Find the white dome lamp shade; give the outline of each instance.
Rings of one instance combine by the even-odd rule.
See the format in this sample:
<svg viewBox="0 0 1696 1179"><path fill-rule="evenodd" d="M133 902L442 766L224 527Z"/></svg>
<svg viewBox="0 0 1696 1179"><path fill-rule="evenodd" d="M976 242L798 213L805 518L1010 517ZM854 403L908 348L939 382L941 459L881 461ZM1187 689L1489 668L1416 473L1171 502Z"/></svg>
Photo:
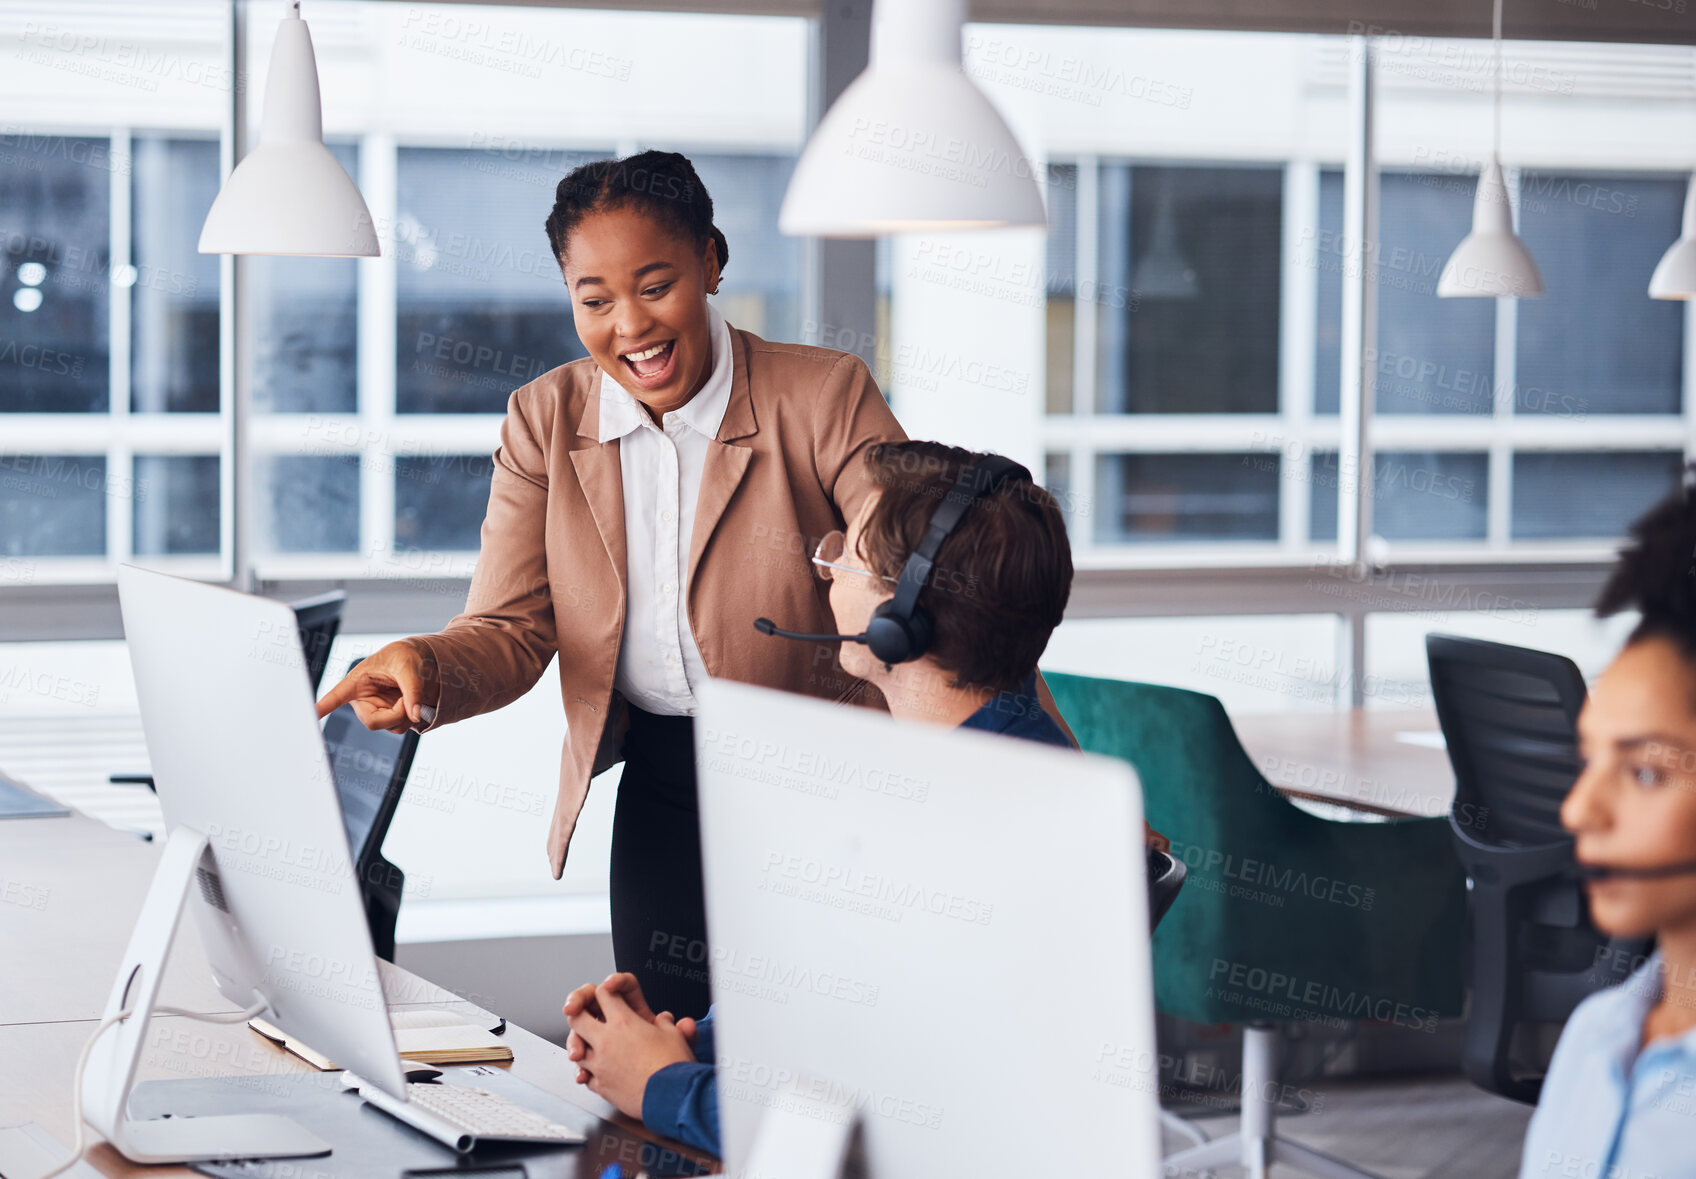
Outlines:
<svg viewBox="0 0 1696 1179"><path fill-rule="evenodd" d="M999 113L962 68L961 34L966 13L966 0L875 0L869 67L846 89L821 120L797 164L780 212L780 230L789 235L863 239L896 232L942 232L1009 227L1045 227L1046 217L1036 169Z"/></svg>
<svg viewBox="0 0 1696 1179"><path fill-rule="evenodd" d="M1545 293L1539 270L1521 239L1514 233L1508 193L1500 163L1502 67L1502 0L1493 0L1494 115L1492 157L1479 176L1475 198L1473 228L1454 251L1440 275L1436 293L1440 297L1533 297Z"/></svg>
<svg viewBox="0 0 1696 1179"><path fill-rule="evenodd" d="M1514 234L1508 194L1499 162L1493 157L1480 174L1475 201L1473 229L1452 253L1439 278L1437 293L1440 297L1528 297L1542 295L1544 288L1538 267L1521 240Z"/></svg>
<svg viewBox="0 0 1696 1179"><path fill-rule="evenodd" d="M258 144L232 171L206 217L199 243L200 253L300 256L372 257L380 254L373 218L355 184L323 143L320 94L312 41L306 24L299 16L299 0L290 0L271 54Z"/></svg>
<svg viewBox="0 0 1696 1179"><path fill-rule="evenodd" d="M1696 297L1696 176L1692 176L1683 212L1681 236L1664 254L1651 277L1648 293L1654 299L1684 300Z"/></svg>

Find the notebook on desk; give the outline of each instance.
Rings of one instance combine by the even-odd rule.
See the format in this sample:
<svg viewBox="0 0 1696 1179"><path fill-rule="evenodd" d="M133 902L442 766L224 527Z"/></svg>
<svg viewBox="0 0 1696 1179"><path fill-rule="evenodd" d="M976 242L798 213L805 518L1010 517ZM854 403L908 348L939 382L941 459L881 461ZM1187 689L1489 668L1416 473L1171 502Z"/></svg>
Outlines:
<svg viewBox="0 0 1696 1179"><path fill-rule="evenodd" d="M510 1062L513 1058L512 1049L493 1030L468 1021L462 1016L443 1010L422 1009L418 1010L391 1011L390 1015L400 1056L405 1060L434 1065L460 1065ZM247 1022L251 1030L322 1071L331 1071L341 1068L326 1056L263 1019L255 1018Z"/></svg>
<svg viewBox="0 0 1696 1179"><path fill-rule="evenodd" d="M69 809L0 774L0 819L31 817L57 817L70 815Z"/></svg>

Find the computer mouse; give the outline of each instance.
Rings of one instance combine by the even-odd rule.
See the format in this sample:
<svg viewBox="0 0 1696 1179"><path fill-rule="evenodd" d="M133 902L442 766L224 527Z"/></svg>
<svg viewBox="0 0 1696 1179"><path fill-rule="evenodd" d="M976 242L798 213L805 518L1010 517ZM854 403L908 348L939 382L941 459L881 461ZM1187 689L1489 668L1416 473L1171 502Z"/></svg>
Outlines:
<svg viewBox="0 0 1696 1179"><path fill-rule="evenodd" d="M426 1067L414 1067L405 1072L405 1080L409 1083L417 1083L434 1081L442 1075L442 1070Z"/></svg>

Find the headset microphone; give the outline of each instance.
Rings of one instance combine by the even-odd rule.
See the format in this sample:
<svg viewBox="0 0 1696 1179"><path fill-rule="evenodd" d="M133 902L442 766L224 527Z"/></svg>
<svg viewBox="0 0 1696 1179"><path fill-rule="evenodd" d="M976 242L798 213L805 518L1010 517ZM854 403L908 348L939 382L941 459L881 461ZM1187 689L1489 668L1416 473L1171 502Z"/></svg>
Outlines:
<svg viewBox="0 0 1696 1179"><path fill-rule="evenodd" d="M1669 864L1647 867L1639 867L1608 865L1575 865L1571 874L1585 880L1636 879L1656 879L1696 873L1696 859Z"/></svg>
<svg viewBox="0 0 1696 1179"><path fill-rule="evenodd" d="M763 634L795 640L829 642L835 641L864 643L868 640L866 634L853 635L835 634L813 634L789 631L778 627L768 618L761 617L754 621L754 628Z"/></svg>

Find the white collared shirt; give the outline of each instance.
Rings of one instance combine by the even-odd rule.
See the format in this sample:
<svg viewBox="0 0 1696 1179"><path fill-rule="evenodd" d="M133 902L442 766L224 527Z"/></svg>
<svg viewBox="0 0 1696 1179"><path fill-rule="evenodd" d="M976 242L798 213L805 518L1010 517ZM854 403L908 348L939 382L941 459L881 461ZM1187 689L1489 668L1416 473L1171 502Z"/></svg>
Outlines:
<svg viewBox="0 0 1696 1179"><path fill-rule="evenodd" d="M694 688L708 676L687 617L686 570L704 464L727 410L734 367L729 329L721 313L708 304L713 368L703 388L684 406L663 416L663 428L609 373L601 373L599 442L619 441L627 552L626 612L614 686L633 706L658 715L693 715L697 709Z"/></svg>

